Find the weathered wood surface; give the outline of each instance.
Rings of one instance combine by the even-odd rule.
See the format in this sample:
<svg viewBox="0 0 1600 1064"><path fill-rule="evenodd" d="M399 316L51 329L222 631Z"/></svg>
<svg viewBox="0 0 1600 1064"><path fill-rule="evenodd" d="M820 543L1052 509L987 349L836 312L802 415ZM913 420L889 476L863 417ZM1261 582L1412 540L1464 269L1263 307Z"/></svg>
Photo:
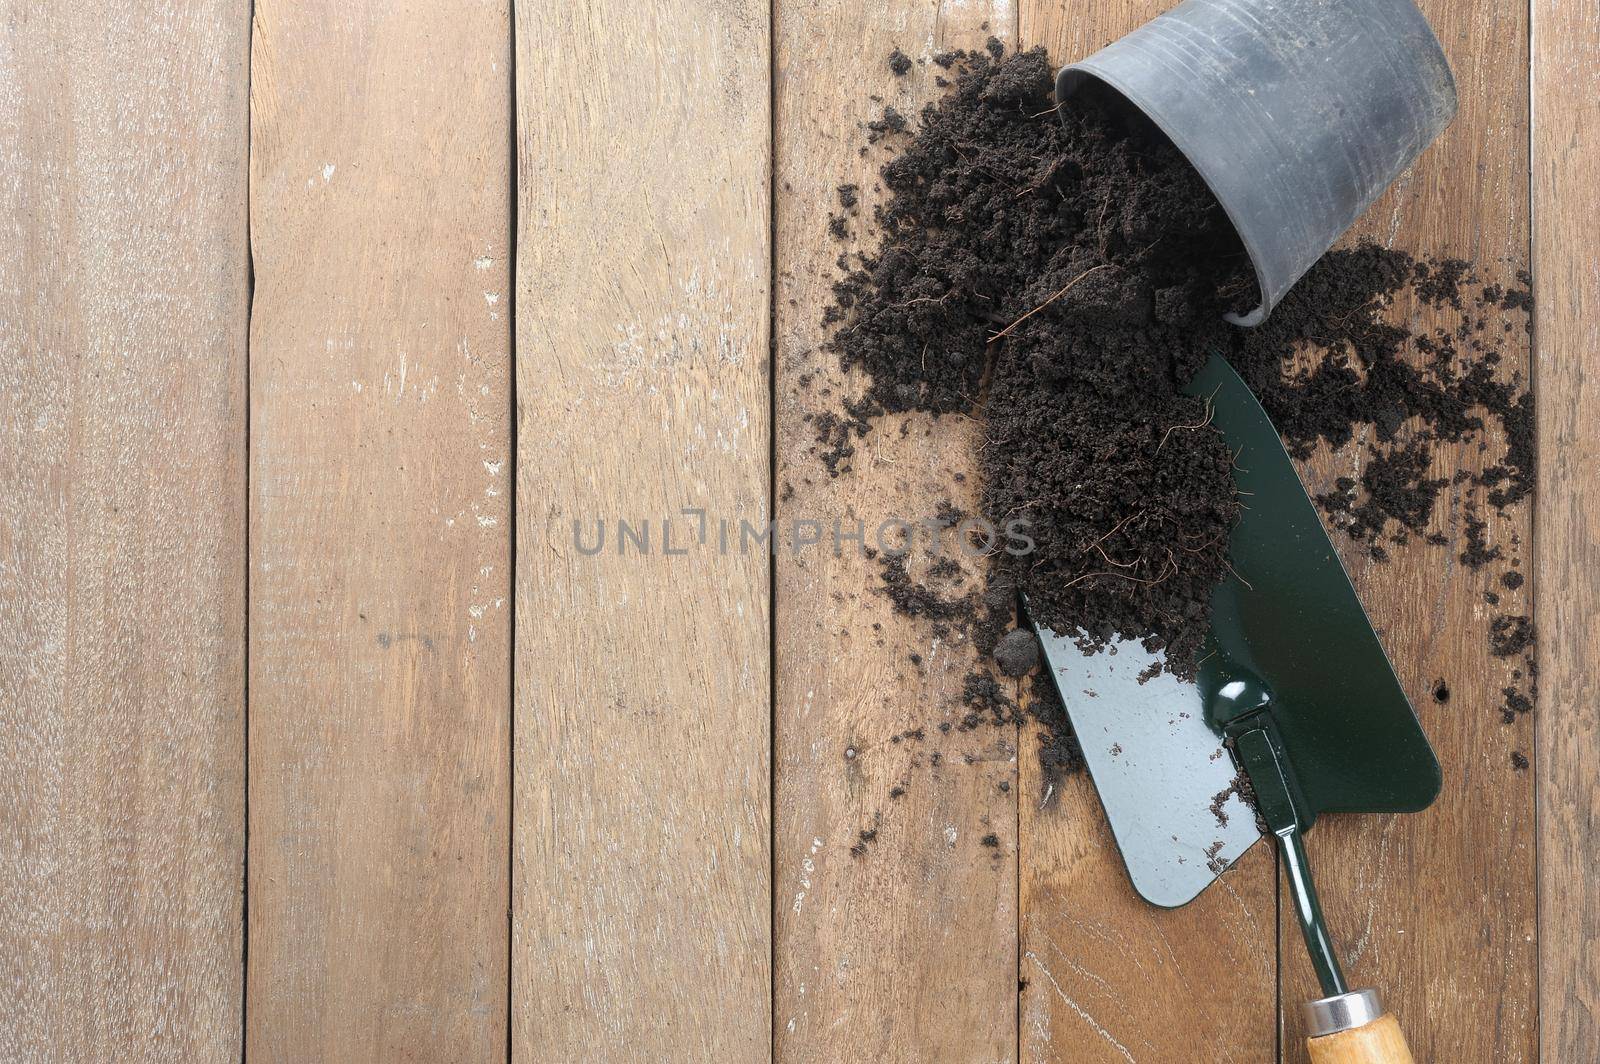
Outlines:
<svg viewBox="0 0 1600 1064"><path fill-rule="evenodd" d="M857 381L843 379L821 323L840 253L861 249L891 140L862 154L867 124L888 104L909 115L938 92L930 57L953 46L979 48L991 33L1014 40L1013 10L1008 3L865 5L844 0L779 0L775 35L777 516L784 523L818 521L822 543L799 548L800 534L785 539L776 566L775 835L775 1046L778 1061L930 1060L1014 1061L1016 1020L1016 741L1010 730L938 731L964 716L959 696L976 656L968 643L895 613L881 589L880 560L868 560L854 542L833 553L834 521L846 535L863 523L869 548L883 520L931 521L941 500L976 513L975 423L949 416L935 428L927 417L888 418L858 443L847 471L832 479L820 458L812 416L833 409ZM836 186L859 184L862 200L845 242L828 233L828 213L839 209ZM935 558L924 533L908 560L918 578ZM897 45L917 62L902 79L891 74L886 58ZM943 553L971 569L945 533ZM980 842L990 832L999 838L995 849ZM924 739L895 737L920 728Z"/></svg>
<svg viewBox="0 0 1600 1064"><path fill-rule="evenodd" d="M1181 910L1159 910L1134 893L1092 784L1083 773L1051 787L1032 757L1025 759L1021 803L1023 845L1021 921L1022 979L1020 1060L1030 1062L1077 1061L1269 1060L1276 1054L1276 858L1268 843L1258 844L1212 888ZM1020 7L1022 47L1044 46L1062 64L1090 54L1172 6L1164 0L1122 0L1076 8L1045 0L1024 0Z"/></svg>
<svg viewBox="0 0 1600 1064"><path fill-rule="evenodd" d="M250 805L248 1043L250 1061L502 1059L507 1025L510 646L510 28L505 4L463 0L404 6L264 0L256 5L252 63L252 233L256 283L251 335Z"/></svg>
<svg viewBox="0 0 1600 1064"><path fill-rule="evenodd" d="M1536 523L1536 622L1540 640L1540 690L1535 717L1538 800L1540 1053L1549 1064L1593 1058L1600 1046L1600 736L1600 503L1594 490L1600 447L1600 254L1594 236L1600 201L1600 40L1594 5L1568 0L1542 0L1532 8L1532 173L1540 477Z"/></svg>
<svg viewBox="0 0 1600 1064"><path fill-rule="evenodd" d="M720 549L721 521L761 526L769 517L769 21L765 0L609 0L585 5L525 0L516 6L518 150L517 375L518 388L513 1037L514 1060L759 1061L770 1048L769 560L765 550ZM617 546L621 521L650 544ZM599 521L608 534L604 549L590 554Z"/></svg>
<svg viewBox="0 0 1600 1064"><path fill-rule="evenodd" d="M936 91L926 63L895 79L883 59L897 45L916 59L995 35L1070 60L1171 6L1163 0L842 3L838 0L604 2L584 9L524 0L513 23L503 0L399 8L258 0L247 135L247 11L162 1L122 15L0 0L0 303L0 1058L181 1061L251 1059L497 1059L575 1059L1159 1061L1305 1059L1297 1008L1315 987L1264 845L1193 906L1162 913L1133 896L1086 777L1046 790L1030 736L984 731L932 738L955 710L973 652L890 610L876 561L831 550L831 530L974 503L971 427L916 418L872 432L836 480L815 454L813 416L851 387L819 345L834 260L865 232L884 149L857 154L878 95L908 114ZM1532 9L1532 154L1529 158L1528 12L1463 0L1424 0L1457 74L1463 109L1453 128L1367 217L1359 231L1398 248L1474 258L1494 282L1529 264L1530 160L1542 456L1536 552L1528 506L1487 529L1534 578L1515 591L1457 563L1468 497L1450 495L1435 520L1451 544L1344 554L1446 768L1440 803L1420 816L1328 818L1310 840L1329 917L1353 982L1381 989L1422 1060L1587 1060L1600 1040L1600 799L1594 669L1593 363L1596 44L1592 4L1542 0ZM1496 710L1522 661L1488 654L1491 616L1531 611L1542 635L1539 712L1505 725ZM250 581L249 1011L244 1010L245 573ZM819 521L820 545L780 534L776 561L738 534L769 519ZM1313 491L1363 467L1361 442L1302 467ZM246 404L246 149L256 292ZM843 182L864 191L845 243L825 228ZM1437 476L1492 460L1495 444L1439 449ZM618 521L650 521L651 553L617 551ZM1393 312L1423 326L1449 315L1406 302ZM245 409L253 418L246 557ZM513 309L520 407L512 456ZM1532 368L1520 333L1504 370Z"/></svg>
<svg viewBox="0 0 1600 1064"><path fill-rule="evenodd" d="M1024 761L1022 796L1023 836L1021 1060L1032 1062L1215 1060L1263 1061L1274 1058L1276 1041L1275 854L1263 841L1200 898L1177 910L1156 909L1134 893L1090 780L1083 773L1056 784L1057 792L1046 801L1047 784L1032 761Z"/></svg>
<svg viewBox="0 0 1600 1064"><path fill-rule="evenodd" d="M1328 919L1352 985L1377 988L1400 1021L1417 1059L1509 1063L1534 1059L1536 1051L1535 868L1532 773L1513 769L1511 754L1532 749L1532 721L1501 722L1502 688L1527 684L1525 659L1491 657L1489 634L1494 615L1528 613L1532 580L1515 592L1498 585L1506 561L1475 570L1460 564L1468 510L1482 511L1489 539L1530 572L1532 543L1529 503L1503 517L1464 490L1453 489L1439 503L1432 528L1449 536L1449 545L1390 546L1390 561L1379 564L1343 535L1334 538L1444 768L1444 790L1430 810L1414 815L1330 817L1318 823L1308 842ZM1413 253L1470 258L1489 281L1512 284L1529 259L1528 176L1527 15L1525 9L1460 0L1421 0L1456 76L1461 108L1452 126L1359 222L1354 233ZM1286 895L1281 915L1284 1057L1294 1062L1306 1059L1298 1005L1318 992ZM1328 491L1337 475L1358 477L1370 453L1360 439L1301 468L1311 492ZM1459 469L1481 469L1505 451L1497 422L1490 418L1491 442L1486 453L1474 442L1437 447L1432 476L1449 477ZM1515 330L1497 343L1505 358L1502 373L1529 375L1528 342L1521 313L1507 315ZM1392 313L1416 330L1455 326L1458 314L1399 299ZM1432 693L1441 678L1451 693L1443 704ZM1483 598L1490 589L1501 597L1493 608Z"/></svg>
<svg viewBox="0 0 1600 1064"><path fill-rule="evenodd" d="M245 218L247 12L223 2L151 2L110 17L89 5L0 2L0 1058L9 1061L223 1061L237 1059L241 1032L242 952L245 351L248 275Z"/></svg>

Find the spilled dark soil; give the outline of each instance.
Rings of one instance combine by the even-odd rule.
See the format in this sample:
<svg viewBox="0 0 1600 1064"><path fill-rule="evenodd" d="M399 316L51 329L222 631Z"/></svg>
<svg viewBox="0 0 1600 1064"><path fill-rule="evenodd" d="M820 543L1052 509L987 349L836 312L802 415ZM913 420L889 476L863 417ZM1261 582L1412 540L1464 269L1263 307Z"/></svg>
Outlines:
<svg viewBox="0 0 1600 1064"><path fill-rule="evenodd" d="M993 574L1027 593L1038 622L1104 639L1118 632L1143 636L1179 667L1191 666L1205 632L1207 596L1226 570L1226 537L1237 512L1229 453L1217 434L1205 431L1205 402L1178 392L1227 335L1223 311L1254 305L1254 280L1237 238L1201 181L1155 130L1116 108L1109 97L1086 98L1064 125L1053 115L1050 66L1041 50L998 61L988 54L962 56L954 88L881 172L890 197L873 221L884 240L881 250L854 265L836 286L834 346L843 364L869 373L865 415L910 410L987 415L983 509L992 519L1023 520L1036 548Z"/></svg>
<svg viewBox="0 0 1600 1064"><path fill-rule="evenodd" d="M1254 389L1297 457L1353 445L1368 451L1360 473L1316 499L1331 524L1383 561L1390 546L1445 538L1429 531L1441 494L1459 492L1467 520L1464 565L1504 564L1504 550L1486 538L1485 510L1506 510L1534 490L1533 407L1525 382L1503 373L1499 346L1527 325L1531 302L1526 275L1512 289L1486 281L1471 262L1425 261L1369 243L1333 251L1308 273L1260 327L1240 330L1222 317L1256 305L1254 274L1234 232L1204 184L1161 133L1108 92L1083 91L1059 121L1052 96L1054 67L1041 49L1009 56L993 40L986 52L940 55L947 93L913 121L890 109L867 129L868 140L890 155L881 170L882 205L863 217L858 188L844 185L830 227L840 237L861 233L863 251L846 253L825 319L841 366L865 374L862 395L812 423L829 474L848 476L857 442L888 414L917 410L984 421L982 513L996 528L1017 521L1034 544L1028 553L994 552L983 589L947 589L910 579L902 562L880 558L889 596L899 610L968 630L1004 677L1024 675L1037 655L1025 638L1006 635L1018 595L1026 595L1036 621L1095 643L1116 635L1139 638L1178 675L1192 674L1209 624L1208 596L1228 571L1227 536L1240 511L1229 450L1209 423L1206 402L1180 391L1213 353L1223 353ZM1069 770L1079 755L1047 682L1034 684L1028 708L1046 727L1044 756L1053 771ZM1478 471L1436 472L1438 444L1504 441ZM1390 309L1400 303L1449 308L1452 327L1428 332L1394 323ZM1527 652L1534 634L1523 617L1495 621L1495 654ZM979 716L1009 722L1016 708L977 682L968 685Z"/></svg>

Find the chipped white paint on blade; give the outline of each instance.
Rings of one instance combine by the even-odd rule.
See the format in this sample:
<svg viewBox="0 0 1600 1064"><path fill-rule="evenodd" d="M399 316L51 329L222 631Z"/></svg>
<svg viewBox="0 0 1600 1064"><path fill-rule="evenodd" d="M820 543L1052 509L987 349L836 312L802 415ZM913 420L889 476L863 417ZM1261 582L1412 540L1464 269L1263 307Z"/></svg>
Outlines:
<svg viewBox="0 0 1600 1064"><path fill-rule="evenodd" d="M1139 681L1164 656L1146 651L1137 641L1120 640L1098 653L1086 654L1070 639L1041 628L1037 633L1136 892L1152 904L1172 909L1194 899L1260 838L1252 811L1233 793L1220 807L1226 824L1212 810L1215 796L1229 789L1237 771L1219 736L1207 725L1199 686L1164 673Z"/></svg>

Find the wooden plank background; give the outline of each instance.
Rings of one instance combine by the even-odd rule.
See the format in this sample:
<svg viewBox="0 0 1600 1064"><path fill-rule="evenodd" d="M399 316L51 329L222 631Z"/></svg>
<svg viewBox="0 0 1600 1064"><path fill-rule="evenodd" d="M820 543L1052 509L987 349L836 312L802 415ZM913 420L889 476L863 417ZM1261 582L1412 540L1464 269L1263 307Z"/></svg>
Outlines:
<svg viewBox="0 0 1600 1064"><path fill-rule="evenodd" d="M513 928L513 1059L528 1062L579 1060L754 1060L766 1057L770 1036L769 559L762 551L721 550L721 522L764 524L769 514L768 294L770 267L768 12L765 0L603 0L588 5L522 0L516 10L518 112L516 774ZM624 520L649 548L617 539ZM607 545L594 554L597 520L608 527Z"/></svg>
<svg viewBox="0 0 1600 1064"><path fill-rule="evenodd" d="M505 5L466 0L410 5L263 0L256 5L251 89L252 239L256 281L251 338L250 789L248 1055L252 1061L496 1060L505 1057L508 989L510 466L510 35Z"/></svg>
<svg viewBox="0 0 1600 1064"><path fill-rule="evenodd" d="M1600 255L1593 237L1600 210L1600 12L1591 0L1541 0L1532 7L1532 174L1540 485L1536 523L1536 623L1540 641L1540 690L1535 714L1538 788L1539 1044L1546 1062L1592 1059L1600 1046L1600 771L1600 687L1595 670L1600 658L1600 502L1595 498L1594 475L1600 464L1600 371Z"/></svg>
<svg viewBox="0 0 1600 1064"><path fill-rule="evenodd" d="M451 0L429 5L258 0L253 16L211 0L160 0L112 20L83 4L0 0L0 1058L7 1060L874 1060L1029 1061L1304 1060L1297 1006L1315 988L1266 845L1185 910L1157 912L1133 896L1086 777L1046 797L1031 734L984 730L928 741L957 709L974 650L890 609L875 562L830 535L975 503L974 424L913 417L867 436L836 479L818 457L814 418L861 384L840 374L820 322L839 253L865 248L883 147L859 150L885 103L909 114L936 93L930 56L995 37L1070 62L1170 6L1165 0L607 1ZM1538 0L1530 10L1473 0L1422 0L1458 76L1461 116L1357 228L1391 247L1474 259L1494 282L1532 265L1540 302L1535 339L1510 344L1505 370L1538 374L1541 494L1489 528L1534 577L1495 610L1537 613L1542 669L1538 712L1506 726L1495 710L1518 662L1491 658L1484 593L1499 571L1458 565L1467 498L1451 495L1436 522L1452 543L1344 556L1446 767L1440 802L1418 816L1327 818L1309 843L1351 982L1382 990L1424 1061L1587 1061L1600 1041L1600 732L1595 703L1594 360L1600 269L1591 245L1599 19L1592 0ZM1313 491L1361 470L1360 443L1301 467ZM844 242L826 232L841 183L863 191ZM1468 445L1438 450L1437 476L1486 461ZM1437 310L1402 302L1392 311L1415 327L1448 323ZM885 59L897 45L919 63L897 79ZM739 536L778 520L772 549ZM815 520L820 544L782 532Z"/></svg>
<svg viewBox="0 0 1600 1064"><path fill-rule="evenodd" d="M811 416L830 410L860 381L843 379L820 322L841 251L870 250L875 240L842 242L828 232L827 212L839 209L836 187L857 184L863 200L850 228L859 240L882 193L875 182L887 148L862 151L869 123L889 104L909 115L937 93L931 56L952 47L980 48L991 33L1010 42L1016 33L1007 3L863 5L852 0L779 0L776 21L775 106L776 201L777 516L785 525L814 520L823 528L823 543L803 548L792 535L777 557L775 629L775 1060L1013 1060L1016 1004L1016 741L991 728L946 736L937 726L960 721L962 682L977 660L973 647L896 613L881 592L880 569L849 543L835 556L832 532L853 533L862 521L870 548L884 520L931 520L941 500L975 512L977 477L955 484L952 471L973 471L975 423L918 416L869 434L837 480L822 465ZM886 60L897 45L922 63L896 79ZM924 536L907 557L914 577L935 559ZM992 831L1002 842L992 851L979 841ZM920 728L926 739L894 739Z"/></svg>
<svg viewBox="0 0 1600 1064"><path fill-rule="evenodd" d="M244 651L247 12L237 4L156 0L108 15L92 5L0 1L0 1060L17 1061L221 1062L238 1058L241 1016Z"/></svg>

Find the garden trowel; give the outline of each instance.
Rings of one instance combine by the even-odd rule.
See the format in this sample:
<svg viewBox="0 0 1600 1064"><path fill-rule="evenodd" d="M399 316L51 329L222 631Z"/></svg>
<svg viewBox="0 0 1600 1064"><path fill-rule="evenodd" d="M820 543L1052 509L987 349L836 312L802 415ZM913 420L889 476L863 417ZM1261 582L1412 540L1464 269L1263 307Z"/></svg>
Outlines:
<svg viewBox="0 0 1600 1064"><path fill-rule="evenodd" d="M1214 423L1236 455L1235 478L1243 509L1229 541L1232 574L1212 593L1212 628L1195 679L1185 681L1152 667L1165 659L1130 638L1088 652L1079 648L1082 635L1038 629L1047 664L1072 723L1136 892L1155 905L1172 908L1190 902L1265 833L1276 837L1296 911L1324 996L1305 1006L1312 1060L1388 1063L1412 1061L1395 1019L1383 1011L1375 991L1347 988L1313 886L1303 836L1322 812L1411 812L1429 805L1442 783L1439 764L1273 425L1242 379L1216 356L1185 390L1210 402Z"/></svg>

